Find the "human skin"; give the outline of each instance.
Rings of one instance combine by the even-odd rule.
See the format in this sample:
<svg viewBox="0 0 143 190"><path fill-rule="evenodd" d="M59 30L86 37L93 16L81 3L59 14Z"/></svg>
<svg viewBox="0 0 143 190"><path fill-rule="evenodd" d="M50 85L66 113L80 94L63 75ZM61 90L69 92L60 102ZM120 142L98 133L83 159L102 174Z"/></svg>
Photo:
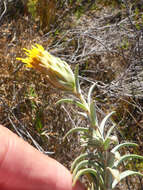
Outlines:
<svg viewBox="0 0 143 190"><path fill-rule="evenodd" d="M72 188L72 177L69 171L62 165L55 160L41 153L22 139L12 132L6 128L0 125L0 190L84 190L84 188L79 182Z"/></svg>

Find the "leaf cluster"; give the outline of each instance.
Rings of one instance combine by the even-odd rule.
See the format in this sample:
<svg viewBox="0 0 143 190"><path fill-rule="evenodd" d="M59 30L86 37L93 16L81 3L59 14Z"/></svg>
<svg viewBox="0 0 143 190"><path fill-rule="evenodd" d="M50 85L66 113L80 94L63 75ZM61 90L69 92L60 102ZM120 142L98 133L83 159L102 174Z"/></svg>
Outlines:
<svg viewBox="0 0 143 190"><path fill-rule="evenodd" d="M143 173L138 172L130 170L126 170L122 172L120 170L121 164L129 161L133 159L138 159L143 160L143 156L140 156L136 154L130 154L120 155L120 149L124 147L135 147L139 146L135 143L126 142L124 143L119 143L117 136L113 132L116 125L114 123L110 126L109 120L114 112L109 113L108 115L104 117L100 124L99 123L98 118L96 113L95 104L91 97L95 84L89 90L88 94L87 103L82 94L79 83L78 76L78 66L75 72L76 83L78 95L79 101L72 99L62 99L56 103L63 103L63 102L75 104L77 106L85 112L85 116L89 119L89 127L77 127L72 129L66 134L64 138L65 138L69 135L74 132L79 132L81 145L83 147L83 151L81 155L76 158L72 164L71 169L73 176L73 184L74 186L81 176L85 175L88 180L88 188L92 190L96 189L97 190L114 189L120 181L128 176L133 175L138 175L143 177Z"/></svg>

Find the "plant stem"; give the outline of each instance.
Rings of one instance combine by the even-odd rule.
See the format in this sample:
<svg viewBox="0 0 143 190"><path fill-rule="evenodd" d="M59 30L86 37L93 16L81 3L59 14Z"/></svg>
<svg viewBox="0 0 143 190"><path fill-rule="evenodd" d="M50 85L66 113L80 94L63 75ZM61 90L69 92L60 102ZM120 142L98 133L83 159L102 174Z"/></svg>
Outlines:
<svg viewBox="0 0 143 190"><path fill-rule="evenodd" d="M77 98L79 98L81 102L86 108L88 115L90 114L89 107L83 95L81 94L83 93L77 93L75 94Z"/></svg>

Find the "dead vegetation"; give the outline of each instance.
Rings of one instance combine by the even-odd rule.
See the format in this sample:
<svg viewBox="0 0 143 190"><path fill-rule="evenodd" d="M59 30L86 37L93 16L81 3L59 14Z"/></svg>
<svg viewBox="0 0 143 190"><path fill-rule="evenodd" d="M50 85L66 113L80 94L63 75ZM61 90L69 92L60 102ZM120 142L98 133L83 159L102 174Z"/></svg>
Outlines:
<svg viewBox="0 0 143 190"><path fill-rule="evenodd" d="M67 139L67 143L62 141L64 134L73 126L86 125L86 121L77 116L75 107L61 106L55 106L55 102L65 95L52 88L43 77L43 76L30 69L26 69L22 64L16 61L16 57L23 56L22 48L29 48L36 43L42 44L45 48L55 55L60 57L69 63L73 69L78 62L80 69L80 76L81 84L86 94L89 87L92 83L96 83L96 88L93 96L96 101L98 111L102 118L104 115L112 110L116 110L116 115L113 119L117 124L117 131L120 141L130 140L138 143L140 147L136 151L143 156L143 96L142 94L143 90L143 45L142 12L135 13L135 8L131 7L130 1L124 1L123 6L117 6L114 8L110 5L100 5L94 10L89 9L78 17L72 10L72 14L68 14L69 9L65 15L64 22L60 22L62 17L57 21L58 25L53 27L46 33L41 31L39 21L34 21L26 11L22 13L16 7L16 14L10 11L4 10L8 8L7 4L1 4L0 27L0 123L9 128L40 150L45 153L49 154L68 167L73 159L79 152L77 144L78 140L78 136L72 136ZM138 188L135 188L133 180L127 180L126 183L128 189L139 189L143 188L141 179L137 179ZM137 168L143 173L143 163L135 163L134 166L127 166Z"/></svg>

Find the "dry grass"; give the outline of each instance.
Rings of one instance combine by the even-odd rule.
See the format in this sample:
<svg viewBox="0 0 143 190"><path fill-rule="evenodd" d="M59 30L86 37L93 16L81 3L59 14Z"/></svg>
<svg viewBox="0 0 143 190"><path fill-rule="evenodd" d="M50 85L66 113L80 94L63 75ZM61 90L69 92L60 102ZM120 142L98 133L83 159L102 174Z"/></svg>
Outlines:
<svg viewBox="0 0 143 190"><path fill-rule="evenodd" d="M46 49L65 60L74 68L75 64L79 62L80 68L81 86L84 88L85 95L90 85L94 82L96 83L96 89L93 96L97 104L97 110L102 117L108 112L112 110L118 111L114 119L117 123L120 130L116 130L120 140L131 140L140 144L140 148L136 151L143 155L142 148L143 142L143 109L142 94L143 88L141 76L142 76L140 59L143 56L136 58L133 50L137 45L135 33L129 25L129 21L124 13L121 18L122 28L118 27L115 19L115 23L110 23L108 19L117 14L116 10L111 13L111 9L88 12L78 20L74 15L67 17L67 22L64 26L59 24L59 28L54 29L44 35L39 29L38 25L26 16L23 17L19 15L16 20L5 17L1 25L0 36L0 64L1 68L0 73L0 123L9 128L44 153L53 152L52 156L69 168L71 162L79 152L78 141L78 135L70 136L64 143L62 138L73 125L86 125L82 118L78 117L74 107L66 106L55 106L55 102L65 95L52 88L47 82L43 76L30 69L26 69L22 64L16 61L16 57L23 57L22 47L30 48L35 43L42 44ZM125 38L130 39L131 47L127 50L118 48L120 43ZM135 95L133 93L133 87L140 92ZM128 32L124 29L126 25ZM131 135L127 135L129 130ZM46 135L41 135L43 131ZM142 50L142 46L139 48Z"/></svg>
<svg viewBox="0 0 143 190"><path fill-rule="evenodd" d="M19 18L17 21L13 20L6 20L1 27L0 50L0 64L1 68L0 75L0 122L6 127L8 127L37 148L45 153L48 151L55 153L51 155L62 163L69 167L69 164L77 151L76 146L73 142L75 142L76 136L68 140L69 143L62 141L63 136L71 127L71 122L68 118L66 113L61 106L55 106L55 102L62 97L61 93L51 87L43 77L38 73L32 70L27 69L20 63L16 61L16 57L22 56L22 47L31 47L31 45L35 43L39 43L44 44L40 38L43 38L37 31L37 26L30 21L26 18ZM40 134L44 131L48 137L48 138Z"/></svg>

